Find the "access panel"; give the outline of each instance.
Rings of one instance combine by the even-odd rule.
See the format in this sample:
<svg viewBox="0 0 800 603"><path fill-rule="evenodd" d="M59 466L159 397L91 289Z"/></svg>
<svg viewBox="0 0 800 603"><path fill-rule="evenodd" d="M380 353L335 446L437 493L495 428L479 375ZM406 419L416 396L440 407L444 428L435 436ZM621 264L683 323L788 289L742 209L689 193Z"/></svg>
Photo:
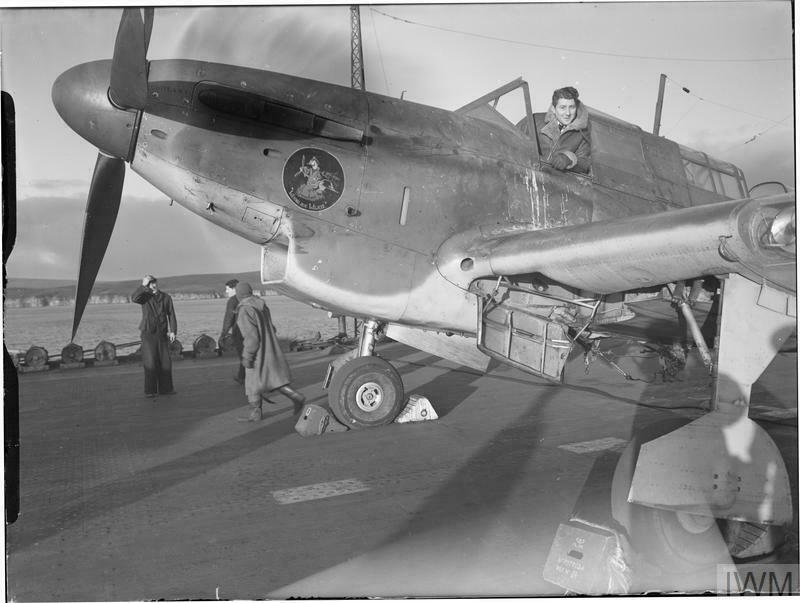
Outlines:
<svg viewBox="0 0 800 603"><path fill-rule="evenodd" d="M491 357L537 376L558 382L563 382L563 370L573 344L567 334L566 326L520 307L490 299L479 298L478 348Z"/></svg>

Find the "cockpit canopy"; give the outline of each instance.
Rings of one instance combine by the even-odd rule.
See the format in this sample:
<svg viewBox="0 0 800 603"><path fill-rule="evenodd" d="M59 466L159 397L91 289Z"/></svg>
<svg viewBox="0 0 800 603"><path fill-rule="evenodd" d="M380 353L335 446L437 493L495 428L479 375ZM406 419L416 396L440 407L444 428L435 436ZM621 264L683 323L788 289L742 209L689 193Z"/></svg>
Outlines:
<svg viewBox="0 0 800 603"><path fill-rule="evenodd" d="M747 197L748 188L743 173L737 166L644 131L639 127L587 106L590 117L591 145L591 168L588 174L575 174L581 178L589 178L596 184L638 197L660 200L677 207L685 207ZM520 78L460 108L457 112L515 130L533 142L533 151L539 159L542 146L539 137L546 113L532 113L527 83ZM518 89L523 89L526 116L515 125L496 109L500 98Z"/></svg>

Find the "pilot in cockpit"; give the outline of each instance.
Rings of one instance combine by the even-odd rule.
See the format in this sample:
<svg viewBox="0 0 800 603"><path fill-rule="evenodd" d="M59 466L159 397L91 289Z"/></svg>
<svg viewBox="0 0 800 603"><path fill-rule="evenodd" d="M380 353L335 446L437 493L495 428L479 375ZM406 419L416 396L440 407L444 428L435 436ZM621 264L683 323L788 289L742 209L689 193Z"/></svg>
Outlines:
<svg viewBox="0 0 800 603"><path fill-rule="evenodd" d="M536 124L539 134L539 141L542 160L549 163L555 168L562 171L570 170L581 173L588 173L591 163L591 152L589 118L588 111L579 100L579 92L573 87L565 87L553 91L552 104L544 118L544 126Z"/></svg>

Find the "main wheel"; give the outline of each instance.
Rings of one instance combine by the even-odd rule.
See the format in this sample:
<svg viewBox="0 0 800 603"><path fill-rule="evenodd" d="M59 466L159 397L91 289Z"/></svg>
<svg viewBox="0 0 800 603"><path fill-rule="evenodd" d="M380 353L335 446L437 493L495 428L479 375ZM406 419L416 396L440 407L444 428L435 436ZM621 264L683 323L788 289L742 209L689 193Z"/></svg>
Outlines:
<svg viewBox="0 0 800 603"><path fill-rule="evenodd" d="M366 356L353 359L334 372L328 396L330 408L339 421L353 429L381 426L392 422L402 409L405 400L402 380L396 369L387 361L375 356Z"/></svg>
<svg viewBox="0 0 800 603"><path fill-rule="evenodd" d="M653 508L628 502L627 498L640 448L643 444L682 426L686 421L671 421L639 433L624 450L618 462L614 473L611 492L612 514L627 530L630 541L635 550L651 563L670 573L691 572L712 567L719 563L729 562L729 549L727 539L731 522L683 512L677 512Z"/></svg>

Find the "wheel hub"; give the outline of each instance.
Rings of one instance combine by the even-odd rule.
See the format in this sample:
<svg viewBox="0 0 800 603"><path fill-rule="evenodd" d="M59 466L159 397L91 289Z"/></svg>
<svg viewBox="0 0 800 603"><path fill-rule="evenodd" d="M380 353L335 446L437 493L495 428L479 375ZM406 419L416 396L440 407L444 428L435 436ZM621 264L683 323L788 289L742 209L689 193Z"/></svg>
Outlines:
<svg viewBox="0 0 800 603"><path fill-rule="evenodd" d="M380 385L374 382L367 382L360 386L356 393L356 403L359 409L365 412L373 412L379 408L383 400L383 390Z"/></svg>

